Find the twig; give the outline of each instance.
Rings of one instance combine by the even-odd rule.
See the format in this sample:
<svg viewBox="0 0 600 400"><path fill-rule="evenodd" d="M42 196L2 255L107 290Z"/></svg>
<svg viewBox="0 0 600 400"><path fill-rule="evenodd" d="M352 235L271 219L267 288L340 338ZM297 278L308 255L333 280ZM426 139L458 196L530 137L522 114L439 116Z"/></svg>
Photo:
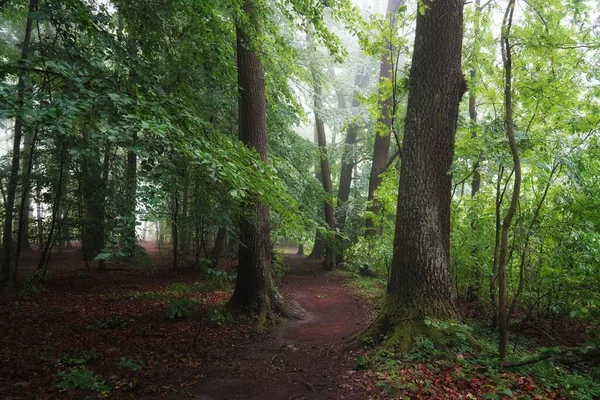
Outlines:
<svg viewBox="0 0 600 400"><path fill-rule="evenodd" d="M315 389L313 385L303 380L300 380L300 382L307 386L314 394L315 390Z"/></svg>

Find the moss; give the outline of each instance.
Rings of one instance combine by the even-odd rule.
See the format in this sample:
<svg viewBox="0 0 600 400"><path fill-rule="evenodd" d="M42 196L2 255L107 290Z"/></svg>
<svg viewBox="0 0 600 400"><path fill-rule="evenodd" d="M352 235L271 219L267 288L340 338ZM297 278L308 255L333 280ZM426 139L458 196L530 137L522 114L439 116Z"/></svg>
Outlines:
<svg viewBox="0 0 600 400"><path fill-rule="evenodd" d="M369 328L350 343L350 347L356 347L360 345L380 344L393 346L404 352L409 350L417 337L426 337L438 346L443 345L444 333L439 327L426 323L426 319L430 318L442 320L454 320L459 317L452 302L434 301L408 301L396 296L389 296L379 315Z"/></svg>

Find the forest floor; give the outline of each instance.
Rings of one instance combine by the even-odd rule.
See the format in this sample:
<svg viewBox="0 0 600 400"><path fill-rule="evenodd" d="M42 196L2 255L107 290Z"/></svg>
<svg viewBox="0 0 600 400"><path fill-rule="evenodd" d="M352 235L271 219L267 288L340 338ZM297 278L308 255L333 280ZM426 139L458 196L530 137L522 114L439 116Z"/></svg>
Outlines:
<svg viewBox="0 0 600 400"><path fill-rule="evenodd" d="M230 285L221 285L198 278L198 271L136 271L110 264L107 272L88 272L82 265L78 251L69 251L56 256L52 269L56 269L44 284L32 284L17 301L5 294L0 300L0 399L79 399L90 395L111 398L288 399L368 399L372 387L353 377L358 374L352 370L354 354L341 351L346 341L368 325L373 308L356 294L343 277L323 272L319 261L288 255L286 262L290 269L283 280L281 291L292 312L298 317L263 332L256 331L256 320L234 320L220 307L230 296ZM23 265L35 265L36 253L28 253L23 259ZM167 318L181 308L186 318Z"/></svg>
<svg viewBox="0 0 600 400"><path fill-rule="evenodd" d="M388 348L344 350L347 340L365 329L376 313L379 301L368 293L383 293L381 281L369 278L358 285L347 272L325 273L318 261L288 254L284 260L289 268L279 288L289 308L298 317L262 332L257 331L256 320L234 318L221 307L231 295L231 283L227 274L199 275L198 270L137 270L113 264L103 273L86 271L76 249L56 256L51 267L53 271L46 281L29 280L16 301L11 291L0 294L0 399L70 399L97 398L124 399L179 399L194 398L206 400L237 399L291 400L312 399L471 399L490 398L562 399L560 387L576 383L571 375L544 387L525 371L519 373L497 370L498 362L478 349L465 349L443 356L425 342L419 342L412 353L400 356ZM33 271L37 253L25 254L22 263ZM597 398L583 396L572 390L569 398ZM224 262L222 268L231 272L233 262ZM588 380L581 380L578 385L586 389ZM155 261L161 265L160 257L154 252Z"/></svg>

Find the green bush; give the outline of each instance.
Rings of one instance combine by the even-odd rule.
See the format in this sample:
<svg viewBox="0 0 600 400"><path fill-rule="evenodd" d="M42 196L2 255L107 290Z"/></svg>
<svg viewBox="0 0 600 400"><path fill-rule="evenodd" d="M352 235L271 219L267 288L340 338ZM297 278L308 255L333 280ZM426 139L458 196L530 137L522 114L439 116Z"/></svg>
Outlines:
<svg viewBox="0 0 600 400"><path fill-rule="evenodd" d="M49 273L48 269L42 269L35 272L26 275L24 282L23 287L19 293L19 297L23 299L28 299L39 295L48 291L46 286Z"/></svg>
<svg viewBox="0 0 600 400"><path fill-rule="evenodd" d="M173 297L167 301L166 312L167 318L172 320L181 319L187 319L191 314L191 310L192 302L189 298L178 296L180 297Z"/></svg>
<svg viewBox="0 0 600 400"><path fill-rule="evenodd" d="M138 361L124 357L122 357L119 362L118 365L121 367L127 368L135 372L141 370L144 364L140 361L138 359Z"/></svg>
<svg viewBox="0 0 600 400"><path fill-rule="evenodd" d="M208 319L212 322L220 326L228 324L232 322L233 318L231 314L227 311L222 308L213 308L208 314Z"/></svg>
<svg viewBox="0 0 600 400"><path fill-rule="evenodd" d="M97 354L95 349L91 349L80 353L68 353L63 355L57 360L57 364L61 366L70 367L85 365L94 360L97 359Z"/></svg>
<svg viewBox="0 0 600 400"><path fill-rule="evenodd" d="M111 387L106 384L99 375L95 375L90 371L84 367L80 367L76 368L72 368L67 371L60 371L57 375L57 379L54 386L62 392L73 389L88 390L104 393L111 391Z"/></svg>
<svg viewBox="0 0 600 400"><path fill-rule="evenodd" d="M122 329L126 327L127 326L127 322L120 314L116 314L111 316L97 324L97 327L103 329L109 330L116 329Z"/></svg>

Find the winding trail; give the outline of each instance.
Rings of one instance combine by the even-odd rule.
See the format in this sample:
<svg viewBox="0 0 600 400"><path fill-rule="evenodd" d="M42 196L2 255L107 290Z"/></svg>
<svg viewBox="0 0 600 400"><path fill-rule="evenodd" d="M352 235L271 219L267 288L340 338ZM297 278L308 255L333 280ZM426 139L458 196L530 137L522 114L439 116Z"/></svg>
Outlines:
<svg viewBox="0 0 600 400"><path fill-rule="evenodd" d="M291 320L277 330L261 335L237 349L233 349L222 362L215 363L188 392L191 397L206 400L237 399L286 400L319 399L368 399L370 394L351 383L353 355L342 350L346 340L365 328L369 320L369 308L354 292L352 288L345 285L342 277L322 272L320 262L297 256L287 256L286 263L291 269L284 279L282 290L288 304L302 319Z"/></svg>

